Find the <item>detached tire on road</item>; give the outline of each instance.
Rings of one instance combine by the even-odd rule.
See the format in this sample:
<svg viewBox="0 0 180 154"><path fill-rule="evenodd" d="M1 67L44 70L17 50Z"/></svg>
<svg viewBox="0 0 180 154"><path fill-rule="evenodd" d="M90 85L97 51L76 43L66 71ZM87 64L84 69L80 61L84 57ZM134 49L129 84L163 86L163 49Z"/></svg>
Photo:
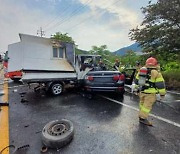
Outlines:
<svg viewBox="0 0 180 154"><path fill-rule="evenodd" d="M58 120L52 121L46 124L44 128L43 127L42 136L42 141L44 145L50 148L60 148L68 144L73 138L74 134L74 130L73 123L70 121L66 119L61 119L63 120Z"/></svg>
<svg viewBox="0 0 180 154"><path fill-rule="evenodd" d="M50 90L53 95L55 96L60 95L63 91L63 84L61 83L52 83L51 87L50 85Z"/></svg>

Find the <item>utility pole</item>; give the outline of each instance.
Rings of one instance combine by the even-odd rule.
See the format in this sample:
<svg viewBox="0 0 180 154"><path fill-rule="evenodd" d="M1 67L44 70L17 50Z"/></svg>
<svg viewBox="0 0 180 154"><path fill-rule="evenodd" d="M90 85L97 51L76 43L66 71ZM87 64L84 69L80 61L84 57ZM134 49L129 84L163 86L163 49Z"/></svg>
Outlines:
<svg viewBox="0 0 180 154"><path fill-rule="evenodd" d="M37 30L37 35L39 36L40 34L40 38L41 37L45 36L45 32L41 29L43 28L41 26L39 30Z"/></svg>

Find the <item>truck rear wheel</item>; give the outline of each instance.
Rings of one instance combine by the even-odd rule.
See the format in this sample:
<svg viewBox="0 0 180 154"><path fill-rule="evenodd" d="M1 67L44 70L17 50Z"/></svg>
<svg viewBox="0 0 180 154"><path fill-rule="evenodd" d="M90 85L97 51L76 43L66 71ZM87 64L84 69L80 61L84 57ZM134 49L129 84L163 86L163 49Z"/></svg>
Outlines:
<svg viewBox="0 0 180 154"><path fill-rule="evenodd" d="M50 90L52 94L56 96L56 95L60 95L63 91L63 84L59 83L52 83L51 87L50 85Z"/></svg>

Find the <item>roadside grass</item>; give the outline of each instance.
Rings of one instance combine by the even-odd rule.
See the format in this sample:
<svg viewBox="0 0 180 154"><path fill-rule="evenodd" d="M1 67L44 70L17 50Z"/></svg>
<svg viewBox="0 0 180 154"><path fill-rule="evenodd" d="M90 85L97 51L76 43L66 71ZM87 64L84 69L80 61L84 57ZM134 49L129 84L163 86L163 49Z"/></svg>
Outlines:
<svg viewBox="0 0 180 154"><path fill-rule="evenodd" d="M166 86L168 90L176 90L180 91L180 69L176 70L170 70L163 72L162 73L165 80Z"/></svg>

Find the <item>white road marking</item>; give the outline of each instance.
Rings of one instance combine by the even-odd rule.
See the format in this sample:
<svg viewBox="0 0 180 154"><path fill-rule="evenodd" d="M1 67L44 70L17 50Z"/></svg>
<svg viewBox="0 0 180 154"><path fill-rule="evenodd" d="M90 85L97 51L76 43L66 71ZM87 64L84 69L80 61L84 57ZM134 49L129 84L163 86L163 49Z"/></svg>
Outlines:
<svg viewBox="0 0 180 154"><path fill-rule="evenodd" d="M180 128L180 124L167 119L161 117L153 114L150 114L148 115L157 119L165 122L178 127ZM113 102L124 106L139 112L139 109L131 106L123 103L119 101L115 100L105 96L100 95L101 97Z"/></svg>
<svg viewBox="0 0 180 154"><path fill-rule="evenodd" d="M167 91L168 93L180 95L180 93L172 91Z"/></svg>

